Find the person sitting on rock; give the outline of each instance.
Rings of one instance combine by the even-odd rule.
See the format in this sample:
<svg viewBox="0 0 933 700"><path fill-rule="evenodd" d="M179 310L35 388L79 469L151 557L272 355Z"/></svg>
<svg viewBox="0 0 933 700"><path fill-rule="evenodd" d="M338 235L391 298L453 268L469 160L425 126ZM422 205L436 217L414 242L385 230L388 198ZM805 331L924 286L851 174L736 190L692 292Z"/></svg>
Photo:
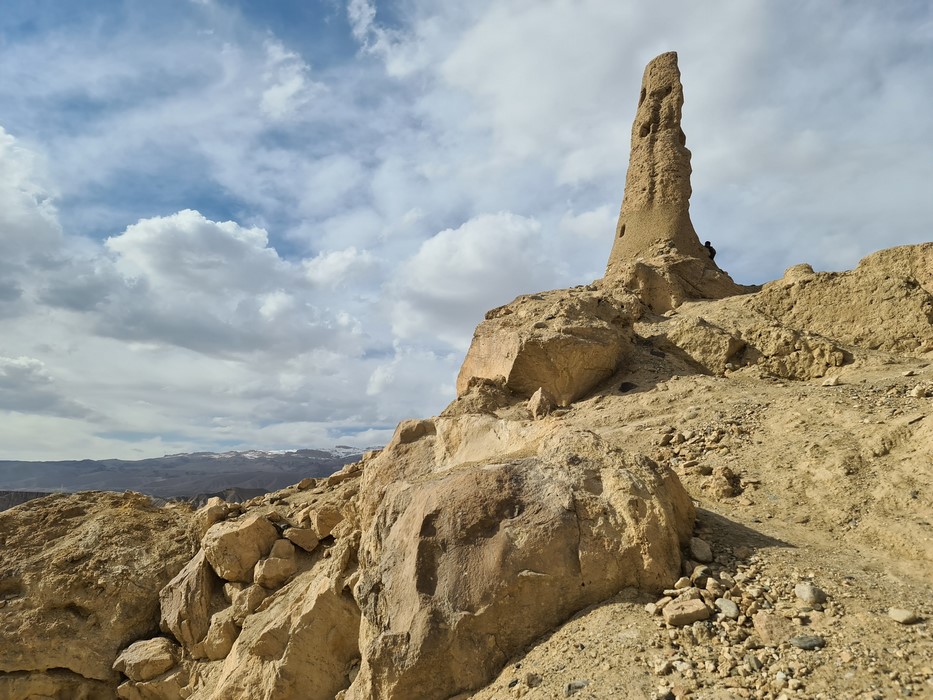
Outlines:
<svg viewBox="0 0 933 700"><path fill-rule="evenodd" d="M716 249L712 246L710 241L705 241L704 246L708 253L711 260L714 260L716 255Z"/></svg>

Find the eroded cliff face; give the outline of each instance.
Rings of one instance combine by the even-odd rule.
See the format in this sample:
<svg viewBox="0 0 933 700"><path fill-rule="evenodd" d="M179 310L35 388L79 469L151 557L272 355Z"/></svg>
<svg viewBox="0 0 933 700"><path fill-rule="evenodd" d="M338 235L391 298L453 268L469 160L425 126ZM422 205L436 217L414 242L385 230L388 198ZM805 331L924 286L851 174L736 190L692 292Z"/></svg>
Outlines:
<svg viewBox="0 0 933 700"><path fill-rule="evenodd" d="M928 568L933 559L919 503L929 501L930 478L915 440L929 442L933 383L917 382L905 399L912 413L882 435L860 414L840 413L831 438L825 418L835 400L813 395L814 414L800 410L784 432L753 423L749 397L771 404L782 421L806 394L845 384L850 373L890 372L900 363L933 357L933 244L881 251L845 273L816 273L802 264L753 294L736 286L711 263L688 222L689 160L680 129L681 90L675 55L666 54L650 64L633 131L645 169L630 171L617 241L606 278L584 287L527 295L491 312L479 327L458 379L458 398L438 417L401 422L389 445L327 479L310 480L241 505L214 500L197 512L155 507L141 495L87 494L41 498L0 515L0 622L0 697L9 698L196 700L323 698L400 700L467 697L576 614L617 595L659 595L686 573L696 620L722 618L711 591L696 588L695 498L709 506L764 487L773 503L798 481L814 488L812 521L830 529L859 515L851 540L864 547L894 511L910 516L887 528L883 546ZM866 470L872 454L885 461L868 502L858 490L835 487L844 464L821 459L820 443ZM796 495L793 505L767 516L794 518L810 496ZM905 485L923 497L897 499ZM678 420L691 425L680 432L664 427ZM782 469L757 469L774 461Z"/></svg>

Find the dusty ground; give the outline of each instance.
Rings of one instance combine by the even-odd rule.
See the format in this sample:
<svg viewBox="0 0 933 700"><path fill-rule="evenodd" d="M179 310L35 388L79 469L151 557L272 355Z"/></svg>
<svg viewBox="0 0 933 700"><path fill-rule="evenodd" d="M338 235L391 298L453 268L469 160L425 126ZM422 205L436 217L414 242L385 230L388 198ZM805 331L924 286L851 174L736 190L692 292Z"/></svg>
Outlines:
<svg viewBox="0 0 933 700"><path fill-rule="evenodd" d="M933 698L933 397L933 366L922 359L865 352L827 377L801 383L764 377L755 366L712 377L646 343L628 365L636 370L618 374L593 397L550 419L585 425L631 451L641 451L673 467L700 507L696 534L711 544L715 558L708 573L749 613L760 611L781 619L789 635L819 636L822 648L805 651L782 639L764 640L748 614L731 621L720 617L674 628L644 608L661 596L625 595L585 611L511 661L495 681L471 698L702 698ZM795 596L795 584L810 581L827 594L824 604L809 605ZM920 621L904 625L889 617L888 608L907 609Z"/></svg>

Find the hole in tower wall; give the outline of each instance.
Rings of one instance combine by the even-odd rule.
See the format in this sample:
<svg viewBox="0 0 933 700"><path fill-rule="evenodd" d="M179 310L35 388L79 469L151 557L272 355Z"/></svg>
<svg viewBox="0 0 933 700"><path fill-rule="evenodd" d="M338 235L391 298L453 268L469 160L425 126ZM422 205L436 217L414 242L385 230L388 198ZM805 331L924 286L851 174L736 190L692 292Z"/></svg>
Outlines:
<svg viewBox="0 0 933 700"><path fill-rule="evenodd" d="M650 122L646 122L641 125L639 132L639 136L642 138L646 137L650 133L651 127Z"/></svg>
<svg viewBox="0 0 933 700"><path fill-rule="evenodd" d="M625 224L622 224L619 229L618 237L621 238L624 236L625 231L626 227Z"/></svg>
<svg viewBox="0 0 933 700"><path fill-rule="evenodd" d="M641 105L644 101L646 97L646 88L642 87L641 90L638 105L641 106Z"/></svg>

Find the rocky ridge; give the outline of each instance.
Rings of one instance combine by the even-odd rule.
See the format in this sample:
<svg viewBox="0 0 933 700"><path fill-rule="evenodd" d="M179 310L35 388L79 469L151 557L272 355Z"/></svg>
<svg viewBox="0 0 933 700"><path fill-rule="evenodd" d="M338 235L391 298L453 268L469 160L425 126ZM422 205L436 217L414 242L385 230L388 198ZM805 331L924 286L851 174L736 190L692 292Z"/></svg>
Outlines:
<svg viewBox="0 0 933 700"><path fill-rule="evenodd" d="M817 273L802 265L756 291L737 286L710 261L688 221L689 161L680 125L682 92L674 53L649 63L633 131L632 159L622 211L624 249L617 238L606 277L582 288L527 295L489 313L477 332L458 379L458 398L437 417L400 423L390 444L325 479L311 479L239 505L213 499L195 512L177 505L158 508L141 495L84 494L48 497L0 514L0 623L0 697L161 699L416 698L880 698L933 696L933 511L933 369L933 243L881 251L846 273ZM126 614L113 624L114 603Z"/></svg>

